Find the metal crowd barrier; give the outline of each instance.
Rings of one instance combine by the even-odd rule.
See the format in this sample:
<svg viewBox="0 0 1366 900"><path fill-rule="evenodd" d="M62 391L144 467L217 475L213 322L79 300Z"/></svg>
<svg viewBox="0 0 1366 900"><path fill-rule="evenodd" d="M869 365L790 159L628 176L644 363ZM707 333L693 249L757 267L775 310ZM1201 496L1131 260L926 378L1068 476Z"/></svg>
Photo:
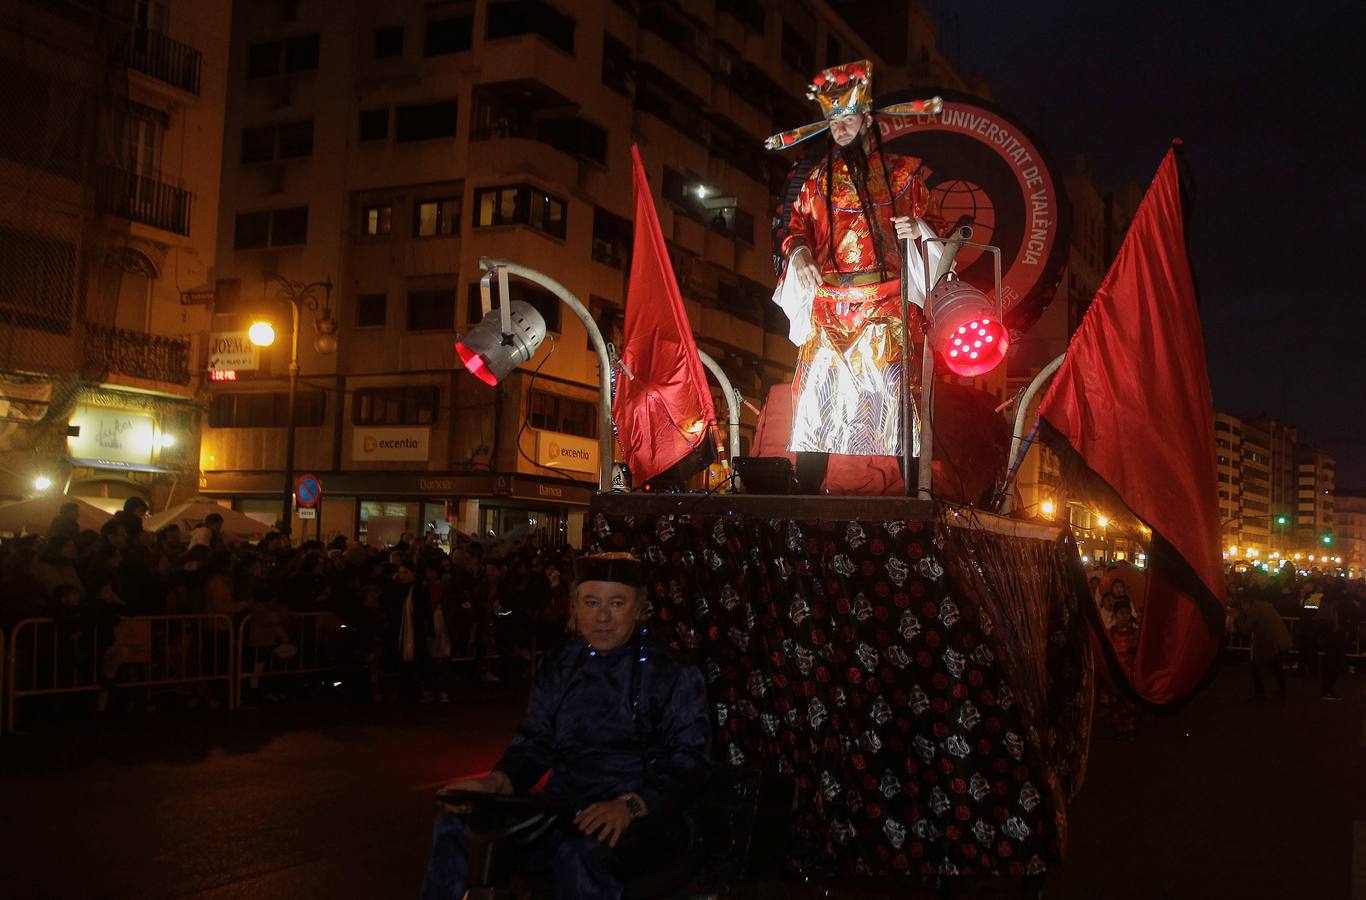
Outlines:
<svg viewBox="0 0 1366 900"><path fill-rule="evenodd" d="M32 697L94 692L116 688L147 688L224 681L227 687L229 709L233 707L234 633L230 617L219 614L133 616L118 620L111 639L100 639L103 629L93 626L72 635L47 618L29 618L16 623L7 643L5 691L5 720L8 730L14 731L18 701Z"/></svg>
<svg viewBox="0 0 1366 900"><path fill-rule="evenodd" d="M1345 656L1359 659L1366 658L1366 621L1358 624L1355 633L1346 636ZM1241 634L1235 630L1226 633L1225 650L1250 653L1251 649L1251 636ZM1291 640L1290 654L1298 654L1300 648L1295 640L1297 624L1300 620L1296 617L1281 616L1281 621L1285 626Z"/></svg>
<svg viewBox="0 0 1366 900"><path fill-rule="evenodd" d="M332 612L283 613L273 622L265 621L266 617L255 613L246 615L239 624L237 632L237 670L233 680L234 704L241 705L243 681L250 680L253 690L261 679L325 673L333 671L343 622ZM290 654L280 652L284 647L293 648ZM249 630L254 624L259 630L254 633Z"/></svg>

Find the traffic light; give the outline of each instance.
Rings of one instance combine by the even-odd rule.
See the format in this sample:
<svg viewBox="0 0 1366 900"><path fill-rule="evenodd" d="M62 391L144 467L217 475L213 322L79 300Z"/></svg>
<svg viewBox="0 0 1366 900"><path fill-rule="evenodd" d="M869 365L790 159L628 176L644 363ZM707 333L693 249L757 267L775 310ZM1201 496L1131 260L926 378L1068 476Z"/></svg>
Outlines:
<svg viewBox="0 0 1366 900"><path fill-rule="evenodd" d="M1325 545L1332 544L1333 538L1331 534L1324 534L1321 539Z"/></svg>
<svg viewBox="0 0 1366 900"><path fill-rule="evenodd" d="M1287 525L1289 520L1287 515L1281 514L1276 517L1276 524L1280 526Z"/></svg>

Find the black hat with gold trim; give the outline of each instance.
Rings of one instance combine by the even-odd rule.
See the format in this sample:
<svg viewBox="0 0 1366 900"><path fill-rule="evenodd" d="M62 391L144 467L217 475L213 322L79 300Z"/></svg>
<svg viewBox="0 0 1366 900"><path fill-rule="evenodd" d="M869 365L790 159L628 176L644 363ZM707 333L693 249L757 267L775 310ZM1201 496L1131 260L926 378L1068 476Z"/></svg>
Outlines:
<svg viewBox="0 0 1366 900"><path fill-rule="evenodd" d="M640 560L630 553L622 552L610 552L581 556L574 560L574 574L576 582L597 581L616 582L638 587L645 587L644 567Z"/></svg>

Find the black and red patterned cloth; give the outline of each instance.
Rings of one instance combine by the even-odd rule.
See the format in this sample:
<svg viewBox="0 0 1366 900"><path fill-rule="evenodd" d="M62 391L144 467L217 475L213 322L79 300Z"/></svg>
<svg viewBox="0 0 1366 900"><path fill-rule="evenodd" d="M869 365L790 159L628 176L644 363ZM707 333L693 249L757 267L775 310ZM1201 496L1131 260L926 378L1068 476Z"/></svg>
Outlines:
<svg viewBox="0 0 1366 900"><path fill-rule="evenodd" d="M1038 641L1020 639L1029 629L993 592L990 566L940 522L801 521L730 515L610 515L594 514L590 539L598 551L631 550L647 563L653 633L695 655L706 678L717 752L723 761L788 774L800 785L790 865L796 872L831 875L1038 875L1059 858L1065 838L1065 805L1081 780L1090 723L1090 639L1072 591L1045 586ZM1054 575L1077 560L1071 545L1034 541ZM1020 690L1033 664L1048 676L1041 690ZM1025 538L977 535L975 540L1021 541ZM1003 652L1035 659L1007 660Z"/></svg>

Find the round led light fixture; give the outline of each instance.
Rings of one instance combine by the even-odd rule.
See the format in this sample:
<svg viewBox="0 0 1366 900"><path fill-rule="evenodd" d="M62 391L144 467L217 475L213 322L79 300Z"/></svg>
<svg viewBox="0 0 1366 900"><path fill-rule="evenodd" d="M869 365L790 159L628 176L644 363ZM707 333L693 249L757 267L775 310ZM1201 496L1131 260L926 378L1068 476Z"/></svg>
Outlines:
<svg viewBox="0 0 1366 900"><path fill-rule="evenodd" d="M455 348L466 369L488 385L496 385L521 364L530 360L546 335L545 321L539 311L525 301L511 301L509 307L511 331L507 333L502 332L501 314L497 308L490 311L481 322L455 342Z"/></svg>

